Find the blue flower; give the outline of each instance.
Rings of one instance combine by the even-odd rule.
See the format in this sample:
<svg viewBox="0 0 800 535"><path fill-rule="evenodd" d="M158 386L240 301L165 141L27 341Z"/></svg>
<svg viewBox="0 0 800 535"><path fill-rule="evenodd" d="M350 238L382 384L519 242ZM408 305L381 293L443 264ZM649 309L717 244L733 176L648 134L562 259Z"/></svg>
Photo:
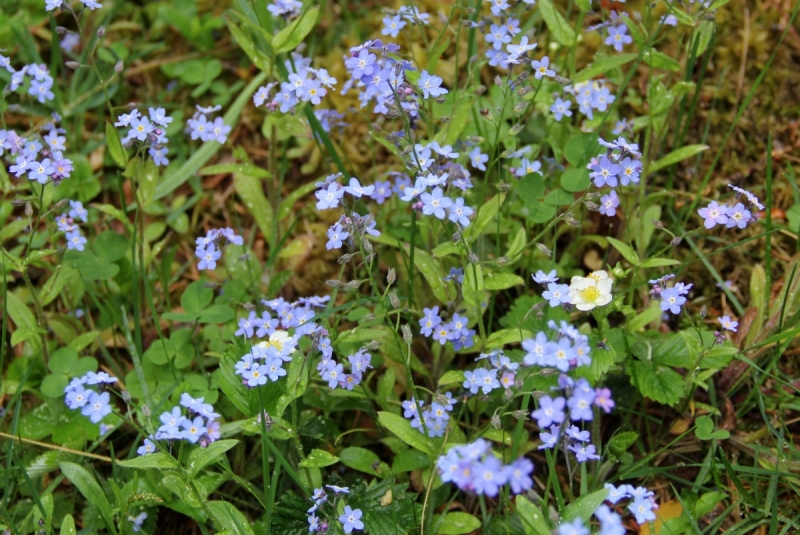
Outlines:
<svg viewBox="0 0 800 535"><path fill-rule="evenodd" d="M561 121L563 116L572 117L572 112L570 109L572 103L568 100L562 100L561 98L557 98L555 102L550 106L550 111L554 113L554 117L556 121Z"/></svg>
<svg viewBox="0 0 800 535"><path fill-rule="evenodd" d="M507 477L513 494L520 494L533 488L533 481L531 477L534 467L533 463L525 457L520 457L513 463L507 467Z"/></svg>
<svg viewBox="0 0 800 535"><path fill-rule="evenodd" d="M278 381L280 377L285 376L288 372L282 368L283 361L279 358L273 358L271 359L267 359L266 365L264 367L268 376L270 380L274 382Z"/></svg>
<svg viewBox="0 0 800 535"><path fill-rule="evenodd" d="M145 438L142 446L137 449L137 454L141 456L144 455L155 452L157 449L155 444L149 438Z"/></svg>
<svg viewBox="0 0 800 535"><path fill-rule="evenodd" d="M459 196L448 208L449 214L449 218L452 222L460 224L463 227L467 227L471 222L469 218L474 212L473 208L464 205L464 199Z"/></svg>
<svg viewBox="0 0 800 535"><path fill-rule="evenodd" d="M344 229L340 223L336 223L328 229L327 234L329 240L326 244L326 249L328 250L341 248L344 240L348 238L350 234L346 231Z"/></svg>
<svg viewBox="0 0 800 535"><path fill-rule="evenodd" d="M558 425L552 425L549 432L540 432L540 438L544 443L538 447L539 450L546 449L554 449L558 441L560 429Z"/></svg>
<svg viewBox="0 0 800 535"><path fill-rule="evenodd" d="M538 270L535 274L532 275L533 281L542 284L556 282L560 279L556 275L556 270L551 270L549 273L545 274L542 270Z"/></svg>
<svg viewBox="0 0 800 535"><path fill-rule="evenodd" d="M551 307L557 307L570 301L569 292L569 286L565 284L549 283L548 286L548 290L543 292L542 297L546 300L548 300Z"/></svg>
<svg viewBox="0 0 800 535"><path fill-rule="evenodd" d="M548 56L544 56L541 60L534 60L531 62L531 66L535 73L535 79L541 79L546 76L549 77L555 77L555 71L549 68L550 61Z"/></svg>
<svg viewBox="0 0 800 535"><path fill-rule="evenodd" d="M539 173L541 176L541 163L538 161L531 161L526 158L522 158L520 166L516 170L515 175L518 177L523 177L526 175L533 173Z"/></svg>
<svg viewBox="0 0 800 535"><path fill-rule="evenodd" d="M704 218L704 225L706 229L710 229L719 224L724 224L728 223L728 214L729 208L724 205L719 205L716 201L712 201L707 207L701 208L698 212L701 217Z"/></svg>
<svg viewBox="0 0 800 535"><path fill-rule="evenodd" d="M428 100L429 96L436 97L449 93L447 89L441 87L442 82L442 78L434 75L430 75L427 70L423 70L418 81L418 86L423 92L423 98Z"/></svg>
<svg viewBox="0 0 800 535"><path fill-rule="evenodd" d="M91 392L87 404L83 406L81 411L83 415L88 416L93 423L97 423L108 414L112 412L112 409L109 403L110 397L108 392L103 392L101 395L95 392Z"/></svg>
<svg viewBox="0 0 800 535"><path fill-rule="evenodd" d="M83 385L79 384L70 389L69 386L65 397L65 402L71 410L77 409L85 406L89 399L90 394L94 391L84 389Z"/></svg>
<svg viewBox="0 0 800 535"><path fill-rule="evenodd" d="M79 229L74 230L66 233L67 245L68 249L74 249L78 251L84 251L84 245L87 241L87 239L81 235Z"/></svg>
<svg viewBox="0 0 800 535"><path fill-rule="evenodd" d="M726 226L729 228L737 227L741 229L744 229L750 221L752 216L750 211L746 209L742 203L738 203L732 208L728 208L727 215L727 221Z"/></svg>
<svg viewBox="0 0 800 535"><path fill-rule="evenodd" d="M354 177L352 177L349 182L349 186L344 187L343 190L351 195L355 198L361 198L361 196L370 196L374 191L375 187L371 185L362 187L358 179Z"/></svg>
<svg viewBox="0 0 800 535"><path fill-rule="evenodd" d="M718 319L723 329L737 333L738 321L733 321L727 314Z"/></svg>
<svg viewBox="0 0 800 535"><path fill-rule="evenodd" d="M49 100L54 100L54 93L50 90L53 84L53 79L48 77L42 81L32 80L28 93L36 98L42 104Z"/></svg>
<svg viewBox="0 0 800 535"><path fill-rule="evenodd" d="M652 522L657 518L653 510L653 501L648 498L636 498L633 502L629 503L627 508L635 515L636 522L641 525L647 522Z"/></svg>
<svg viewBox="0 0 800 535"><path fill-rule="evenodd" d="M256 313L254 311L250 311L248 318L240 318L238 322L238 328L234 335L236 336L245 335L246 338L250 338L254 336L254 331L255 323L257 319Z"/></svg>
<svg viewBox="0 0 800 535"><path fill-rule="evenodd" d="M570 362L576 358L576 355L570 339L565 337L555 342L548 342L545 348L544 360L546 365L555 367L565 373L570 367Z"/></svg>
<svg viewBox="0 0 800 535"><path fill-rule="evenodd" d="M338 364L334 361L329 361L322 375L323 380L328 381L328 386L331 388L336 388L341 380L342 380L344 375L343 370L343 366L340 364Z"/></svg>
<svg viewBox="0 0 800 535"><path fill-rule="evenodd" d="M486 35L486 42L491 44L495 50L501 50L504 44L510 43L513 37L509 34L508 27L505 25L492 24L489 31Z"/></svg>
<svg viewBox="0 0 800 535"><path fill-rule="evenodd" d="M494 497L498 495L500 487L506 484L508 479L507 473L503 468L500 461L495 457L491 456L487 456L483 462L479 462L475 464L472 470L473 472L472 485L475 493L480 495L483 494L490 497Z"/></svg>
<svg viewBox="0 0 800 535"><path fill-rule="evenodd" d="M611 162L608 157L604 155L599 158L597 163L590 166L590 169L593 171L592 176L595 186L599 188L605 185L615 187L618 185L617 176L621 173L622 169L620 165Z"/></svg>
<svg viewBox="0 0 800 535"><path fill-rule="evenodd" d="M181 437L194 444L199 440L202 435L206 433L207 429L204 424L203 417L198 416L193 420L189 420L188 418L182 422L183 431L181 433Z"/></svg>
<svg viewBox="0 0 800 535"><path fill-rule="evenodd" d="M620 201L615 191L611 190L608 194L601 197L600 201L600 208L599 210L601 214L612 217L616 214L616 209L619 205Z"/></svg>
<svg viewBox="0 0 800 535"><path fill-rule="evenodd" d="M393 18L388 16L383 19L384 26L382 30L382 35L389 35L393 38L397 37L399 32L407 23L401 19L403 18L399 15L395 15Z"/></svg>
<svg viewBox="0 0 800 535"><path fill-rule="evenodd" d="M216 268L216 262L221 256L221 252L217 250L213 243L209 243L205 248L199 247L195 250L195 254L200 260L197 266L199 270L214 269Z"/></svg>
<svg viewBox="0 0 800 535"><path fill-rule="evenodd" d="M604 486L605 489L609 490L606 500L614 504L615 504L621 500L626 498L629 496L626 490L627 485L622 485L616 488L613 484L607 483Z"/></svg>
<svg viewBox="0 0 800 535"><path fill-rule="evenodd" d="M589 530L584 526L582 521L580 517L579 517L570 522L566 521L562 522L559 526L557 530L557 535L589 535Z"/></svg>
<svg viewBox="0 0 800 535"><path fill-rule="evenodd" d="M595 446L593 445L574 444L567 447L569 450L575 452L577 460L581 463L590 460L599 460L601 457L595 454Z"/></svg>
<svg viewBox="0 0 800 535"><path fill-rule="evenodd" d="M639 183L640 177L640 173L642 166L641 162L627 157L620 162L622 170L620 174L620 181L623 186L627 185L630 183Z"/></svg>
<svg viewBox="0 0 800 535"><path fill-rule="evenodd" d="M359 509L352 510L350 506L345 506L342 514L339 518L339 520L342 524L342 528L347 535L354 530L362 530L364 527L364 523L360 520L362 516L362 511Z"/></svg>
<svg viewBox="0 0 800 535"><path fill-rule="evenodd" d="M372 74L377 57L365 48L360 50L358 54L345 61L345 66L352 71L352 77L355 79L359 79L366 75Z"/></svg>
<svg viewBox="0 0 800 535"><path fill-rule="evenodd" d="M424 404L424 401L416 402L413 396L410 400L403 401L401 405L404 410L404 418L419 418L419 411Z"/></svg>
<svg viewBox="0 0 800 535"><path fill-rule="evenodd" d="M580 442L588 442L590 439L590 432L585 430L580 430L576 425L571 425L565 430L565 435L572 440Z"/></svg>
<svg viewBox="0 0 800 535"><path fill-rule="evenodd" d="M570 409L570 419L574 421L591 421L593 418L592 406L595 396L594 389L589 393L585 393L575 390L567 402L567 404Z"/></svg>
<svg viewBox="0 0 800 535"><path fill-rule="evenodd" d="M537 420L538 426L542 429L549 427L554 424L560 424L564 422L566 415L564 411L565 401L564 397L558 397L554 400L549 396L544 396L539 401L539 408L532 412L531 417Z"/></svg>
<svg viewBox="0 0 800 535"><path fill-rule="evenodd" d="M633 42L632 36L627 35L628 28L624 23L616 27L612 26L608 27L608 36L605 40L605 45L613 46L616 51L621 52L624 46Z"/></svg>
<svg viewBox="0 0 800 535"><path fill-rule="evenodd" d="M303 6L299 0L276 0L267 6L267 10L274 16L279 16L287 18L298 16Z"/></svg>
<svg viewBox="0 0 800 535"><path fill-rule="evenodd" d="M45 158L41 162L33 161L27 166L30 171L28 178L30 180L34 180L42 184L47 183L49 177L55 173L55 168L49 158Z"/></svg>
<svg viewBox="0 0 800 535"><path fill-rule="evenodd" d="M429 336L433 333L433 329L441 323L441 318L438 314L440 307L436 306L431 309L429 308L423 308L423 316L419 321L421 329L421 333L425 336Z"/></svg>
<svg viewBox="0 0 800 535"><path fill-rule="evenodd" d="M471 165L479 170L486 171L485 163L489 160L489 156L481 152L480 147L475 146L469 154L470 160Z"/></svg>
<svg viewBox="0 0 800 535"><path fill-rule="evenodd" d="M660 294L661 299L660 306L662 311L669 311L676 315L680 313L681 309L681 306L685 304L686 298L680 294L679 290L673 287L662 290Z"/></svg>
<svg viewBox="0 0 800 535"><path fill-rule="evenodd" d="M155 128L154 126L147 117L142 117L131 120L128 135L131 139L136 139L140 141L146 141L149 134L152 133Z"/></svg>
<svg viewBox="0 0 800 535"><path fill-rule="evenodd" d="M624 535L628 532L622 523L621 516L613 511L607 505L603 504L593 513L600 522L600 535Z"/></svg>
<svg viewBox="0 0 800 535"><path fill-rule="evenodd" d="M451 206L453 202L449 197L444 197L442 189L437 187L430 193L422 193L420 198L423 203L423 214L428 215L433 215L442 221L445 217L445 210Z"/></svg>

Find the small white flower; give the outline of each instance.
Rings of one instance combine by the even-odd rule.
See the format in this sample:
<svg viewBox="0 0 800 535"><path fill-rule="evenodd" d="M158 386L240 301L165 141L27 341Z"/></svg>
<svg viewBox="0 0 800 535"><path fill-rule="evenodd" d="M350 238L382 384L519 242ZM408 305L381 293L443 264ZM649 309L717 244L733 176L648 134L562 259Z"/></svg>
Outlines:
<svg viewBox="0 0 800 535"><path fill-rule="evenodd" d="M613 282L606 271L600 270L592 273L587 277L582 277L576 276L571 279L569 298L571 304L575 305L578 310L585 311L591 310L598 306L603 306L608 304L612 301L611 290Z"/></svg>

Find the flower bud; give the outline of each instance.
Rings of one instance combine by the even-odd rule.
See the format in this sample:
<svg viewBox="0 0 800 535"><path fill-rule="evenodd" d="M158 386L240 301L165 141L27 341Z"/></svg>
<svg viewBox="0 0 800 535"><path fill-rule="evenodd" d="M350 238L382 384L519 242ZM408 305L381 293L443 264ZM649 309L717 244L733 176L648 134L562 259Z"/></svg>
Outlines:
<svg viewBox="0 0 800 535"><path fill-rule="evenodd" d="M514 396L513 390L509 389L505 389L507 390L504 390L504 397L506 401L510 401Z"/></svg>
<svg viewBox="0 0 800 535"><path fill-rule="evenodd" d="M540 243L536 243L536 246L540 252L542 252L545 256L550 257L552 256L552 251L543 244Z"/></svg>
<svg viewBox="0 0 800 535"><path fill-rule="evenodd" d="M468 257L469 262L475 264L479 263L479 259L477 255L473 253L470 253Z"/></svg>
<svg viewBox="0 0 800 535"><path fill-rule="evenodd" d="M529 414L525 411L521 410L516 410L512 412L512 416L516 419L519 420L523 420L527 419L528 415Z"/></svg>
<svg viewBox="0 0 800 535"><path fill-rule="evenodd" d="M149 418L151 416L151 412L148 406L146 405L142 405L141 409L142 413L145 418Z"/></svg>
<svg viewBox="0 0 800 535"><path fill-rule="evenodd" d="M484 142L484 138L479 136L468 136L466 141L477 144L481 144Z"/></svg>
<svg viewBox="0 0 800 535"><path fill-rule="evenodd" d="M324 283L332 288L339 288L343 285L342 284L339 280L328 280Z"/></svg>
<svg viewBox="0 0 800 535"><path fill-rule="evenodd" d="M496 260L497 265L502 266L503 266L509 263L508 257L502 256Z"/></svg>
<svg viewBox="0 0 800 535"><path fill-rule="evenodd" d="M511 190L511 188L510 184L503 182L496 184L495 188L502 192L507 192Z"/></svg>
<svg viewBox="0 0 800 535"><path fill-rule="evenodd" d="M493 80L496 85L502 87L503 83L503 81L501 77L497 75L496 75Z"/></svg>
<svg viewBox="0 0 800 535"><path fill-rule="evenodd" d="M387 283L389 284L393 284L396 280L396 272L394 268L390 268L387 275Z"/></svg>
<svg viewBox="0 0 800 535"><path fill-rule="evenodd" d="M343 265L347 263L356 255L352 254L342 254L337 261L338 263Z"/></svg>
<svg viewBox="0 0 800 535"><path fill-rule="evenodd" d="M97 31L97 37L100 38L104 37L106 32L106 30L104 26L100 26L98 30Z"/></svg>
<svg viewBox="0 0 800 535"><path fill-rule="evenodd" d="M579 228L582 226L580 222L570 215L565 215L564 220L568 225Z"/></svg>
<svg viewBox="0 0 800 535"><path fill-rule="evenodd" d="M515 125L509 129L508 135L510 136L514 136L518 135L520 131L524 128L524 124L520 123L516 125Z"/></svg>
<svg viewBox="0 0 800 535"><path fill-rule="evenodd" d="M524 86L517 90L517 95L521 97L527 94L533 90L530 86Z"/></svg>
<svg viewBox="0 0 800 535"><path fill-rule="evenodd" d="M514 115L518 115L522 113L526 108L527 107L527 103L523 101L519 102L514 106L513 111Z"/></svg>
<svg viewBox="0 0 800 535"><path fill-rule="evenodd" d="M703 305L700 311L700 316L701 318L705 318L707 315L708 310L706 305Z"/></svg>
<svg viewBox="0 0 800 535"><path fill-rule="evenodd" d="M586 206L588 210L593 211L599 211L599 205L593 202L589 201L584 201L584 205Z"/></svg>
<svg viewBox="0 0 800 535"><path fill-rule="evenodd" d="M124 390L122 391L122 395L123 401L127 404L129 404L131 401L131 395L129 391L128 390Z"/></svg>
<svg viewBox="0 0 800 535"><path fill-rule="evenodd" d="M486 87L482 85L475 90L475 95L480 96L486 91Z"/></svg>
<svg viewBox="0 0 800 535"><path fill-rule="evenodd" d="M123 61L119 60L115 65L114 69L115 73L119 74L120 73L123 71L124 65Z"/></svg>
<svg viewBox="0 0 800 535"><path fill-rule="evenodd" d="M452 239L453 242L458 242L461 238L461 233L460 231L454 233Z"/></svg>
<svg viewBox="0 0 800 535"><path fill-rule="evenodd" d="M400 308L400 302L395 292L390 292L389 297L390 303L394 309L396 309Z"/></svg>
<svg viewBox="0 0 800 535"><path fill-rule="evenodd" d="M29 218L31 218L33 214L33 207L32 205L29 201L25 203L25 207L24 211L25 215Z"/></svg>
<svg viewBox="0 0 800 535"><path fill-rule="evenodd" d="M494 414L491 418L491 425L494 429L498 429L498 430L502 428L502 422L500 416L496 414Z"/></svg>
<svg viewBox="0 0 800 535"><path fill-rule="evenodd" d="M676 237L670 242L670 246L675 247L679 245L682 241L682 238L680 237Z"/></svg>
<svg viewBox="0 0 800 535"><path fill-rule="evenodd" d="M664 227L664 225L662 221L653 219L652 222L655 228L658 229L663 229Z"/></svg>
<svg viewBox="0 0 800 535"><path fill-rule="evenodd" d="M23 206L27 201L20 199L16 199L11 201L11 205L16 207L21 206Z"/></svg>
<svg viewBox="0 0 800 535"><path fill-rule="evenodd" d="M368 253L372 253L374 249L370 241L366 239L363 239L362 243L364 250Z"/></svg>
<svg viewBox="0 0 800 535"><path fill-rule="evenodd" d="M357 290L360 286L362 281L358 280L354 280L347 283L343 285L343 289L346 291L353 291Z"/></svg>
<svg viewBox="0 0 800 535"><path fill-rule="evenodd" d="M410 345L412 342L413 338L412 333L410 327L406 324L405 324L401 326L402 335L403 339L406 343Z"/></svg>

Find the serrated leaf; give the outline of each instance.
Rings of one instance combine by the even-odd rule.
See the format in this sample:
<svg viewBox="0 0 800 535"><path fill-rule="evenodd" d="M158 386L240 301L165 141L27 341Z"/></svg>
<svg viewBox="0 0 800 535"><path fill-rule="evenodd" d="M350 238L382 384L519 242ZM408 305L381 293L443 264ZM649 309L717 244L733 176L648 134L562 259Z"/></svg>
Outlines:
<svg viewBox="0 0 800 535"><path fill-rule="evenodd" d="M662 158L652 163L647 169L648 175L669 166L684 160L710 148L703 144L695 144L693 145L689 145L673 151Z"/></svg>
<svg viewBox="0 0 800 535"><path fill-rule="evenodd" d="M532 336L531 331L516 329L504 329L495 332L488 336L486 340L486 347L489 349L501 348L507 344L518 343Z"/></svg>
<svg viewBox="0 0 800 535"><path fill-rule="evenodd" d="M577 37L575 32L564 17L557 10L554 6L552 0L539 0L539 10L544 20L554 39L560 44L566 46L572 46L576 44Z"/></svg>
<svg viewBox="0 0 800 535"><path fill-rule="evenodd" d="M272 45L276 54L280 54L294 50L313 29L319 15L319 7L316 6L309 9L304 13L298 19L275 35Z"/></svg>
<svg viewBox="0 0 800 535"><path fill-rule="evenodd" d="M229 439L225 440L219 440L212 443L204 448L198 448L191 452L187 461L187 467L192 478L204 467L214 462L227 451L234 447L240 441L235 439Z"/></svg>
<svg viewBox="0 0 800 535"><path fill-rule="evenodd" d="M422 433L418 429L412 428L409 421L402 417L385 411L378 412L378 418L382 425L408 445L430 456L434 455L433 443Z"/></svg>
<svg viewBox="0 0 800 535"><path fill-rule="evenodd" d="M114 162L121 168L125 168L128 162L128 155L121 142L118 132L111 122L106 121L105 129L108 148Z"/></svg>
<svg viewBox="0 0 800 535"><path fill-rule="evenodd" d="M178 465L174 458L162 452L156 452L137 457L127 460L119 461L117 464L122 467L144 469L152 468L159 469L177 469Z"/></svg>
<svg viewBox="0 0 800 535"><path fill-rule="evenodd" d="M98 509L107 528L112 534L116 535L117 533L111 506L103 490L91 474L84 467L67 461L59 463L59 467L64 475L79 491L82 495Z"/></svg>
<svg viewBox="0 0 800 535"><path fill-rule="evenodd" d="M607 447L614 455L619 456L626 452L638 439L639 433L632 431L625 432L617 433L609 442Z"/></svg>
<svg viewBox="0 0 800 535"><path fill-rule="evenodd" d="M433 524L436 528L436 534L447 535L461 535L471 533L481 527L481 523L479 519L470 514L462 512L450 512L445 515L435 515L433 519Z"/></svg>
<svg viewBox="0 0 800 535"><path fill-rule="evenodd" d="M635 332L643 328L648 324L657 319L661 316L662 312L658 303L656 302L652 302L650 308L647 309L637 314L627 322L626 330L629 332Z"/></svg>
<svg viewBox="0 0 800 535"><path fill-rule="evenodd" d="M679 401L684 393L684 378L669 367L659 365L655 365L651 362L637 360L630 363L631 383L637 387L642 395L662 404L673 405Z"/></svg>
<svg viewBox="0 0 800 535"><path fill-rule="evenodd" d="M621 54L598 59L591 63L575 75L574 80L577 83L588 81L611 70L621 66L630 62L637 58L638 54L629 53L631 54Z"/></svg>
<svg viewBox="0 0 800 535"><path fill-rule="evenodd" d="M340 460L337 457L326 451L318 449L313 449L305 459L300 462L299 466L303 468L323 468L334 464Z"/></svg>
<svg viewBox="0 0 800 535"><path fill-rule="evenodd" d="M640 260L637 254L632 247L612 237L608 237L607 239L610 244L629 262L635 266L639 264Z"/></svg>

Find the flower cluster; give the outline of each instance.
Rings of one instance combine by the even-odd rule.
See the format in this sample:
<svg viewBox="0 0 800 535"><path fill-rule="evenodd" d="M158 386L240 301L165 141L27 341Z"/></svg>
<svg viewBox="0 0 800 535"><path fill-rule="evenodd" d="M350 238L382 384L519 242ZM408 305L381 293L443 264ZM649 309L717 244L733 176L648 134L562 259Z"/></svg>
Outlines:
<svg viewBox="0 0 800 535"><path fill-rule="evenodd" d="M385 115L401 111L413 117L418 117L419 103L414 94L414 90L408 83L405 77L405 71L415 70L408 61L396 59L388 54L401 50L398 45L391 43L384 44L380 39L368 41L350 49L350 56L344 56L344 64L350 77L345 83L342 89L343 95L353 87L363 89L358 96L362 109L371 101L375 101L374 112ZM426 99L430 94L437 95L441 92L448 92L441 86L441 78L429 75L425 71L426 78L419 77L420 87ZM370 51L379 52L379 57Z"/></svg>
<svg viewBox="0 0 800 535"><path fill-rule="evenodd" d="M634 183L639 183L642 165L639 159L641 155L637 144L628 143L624 137L620 137L615 141L608 142L600 138L599 143L607 148L606 153L593 158L587 166L590 171L590 177L596 187L609 186L615 189L619 185L625 186ZM600 213L610 217L616 215L616 209L619 205L619 198L615 190L600 198Z"/></svg>
<svg viewBox="0 0 800 535"><path fill-rule="evenodd" d="M615 505L622 500L627 499L631 500L628 504L627 508L635 517L636 522L641 525L655 520L656 516L653 511L658 509L658 505L654 497L654 493L643 487L635 487L626 484L617 487L607 482L604 486L609 492L606 500Z"/></svg>
<svg viewBox="0 0 800 535"><path fill-rule="evenodd" d="M46 11L50 11L59 8L64 8L64 0L45 0L45 7ZM92 10L101 8L103 6L95 0L80 0L84 7ZM68 4L67 9L71 10Z"/></svg>
<svg viewBox="0 0 800 535"><path fill-rule="evenodd" d="M213 405L204 403L204 398L193 399L188 393L183 393L178 406L173 407L171 411L163 412L159 418L162 425L158 428L154 436L146 438L137 451L140 456L155 452L157 448L154 441L166 440L170 441L177 440L185 440L193 444L199 444L203 448L220 438L220 425L217 419L220 415L214 411ZM181 407L187 408L185 416Z"/></svg>
<svg viewBox="0 0 800 535"><path fill-rule="evenodd" d="M731 185L729 185L736 193L733 206L726 204L720 204L713 200L707 207L699 209L698 213L704 220L704 225L706 229L710 229L717 225L724 225L728 228L735 228L744 229L751 223L757 221L758 217L758 210L764 210L764 205L760 203L758 198L747 190ZM737 201L743 195L747 200L750 210L742 203Z"/></svg>
<svg viewBox="0 0 800 535"><path fill-rule="evenodd" d="M197 268L200 270L214 270L216 267L216 262L220 259L222 247L218 245L223 238L226 244L243 245L243 238L235 234L233 230L229 228L223 228L221 229L212 229L208 231L205 237L196 238L196 245L195 254L199 261Z"/></svg>
<svg viewBox="0 0 800 535"><path fill-rule="evenodd" d="M449 341L453 343L454 349L457 351L474 346L474 337L477 331L468 328L469 320L470 319L455 312L448 322L444 322L439 313L439 307L435 306L432 308L423 308L423 316L419 321L421 329L421 334L427 337L432 337L434 341L438 341L442 345Z"/></svg>
<svg viewBox="0 0 800 535"><path fill-rule="evenodd" d="M149 107L148 116L144 116L135 108L128 113L119 115L113 126L121 128L129 128L126 134L121 140L123 146L130 146L135 140L148 147L148 152L156 166L165 166L170 163L166 156L168 151L167 144L169 140L165 134L165 130L174 119L167 115L164 108L155 108Z"/></svg>
<svg viewBox="0 0 800 535"><path fill-rule="evenodd" d="M278 84L272 83L260 87L254 96L254 102L256 106L265 105L269 112L279 109L281 113L293 112L295 106L302 102L309 102L313 105L319 105L329 89L333 89L337 82L336 78L331 77L326 69L315 69L311 67L311 58L306 58L293 52L292 60L285 63L288 73L288 81L280 83L280 89L272 99L271 90Z"/></svg>
<svg viewBox="0 0 800 535"><path fill-rule="evenodd" d="M472 394L476 394L480 391L485 395L489 394L494 390L503 387L507 390L514 385L515 377L515 372L519 368L519 364L513 362L500 350L496 350L486 354L480 354L475 361L487 360L492 368L479 368L474 371L468 371L464 372L465 380L462 386ZM498 373L500 376L498 380Z"/></svg>
<svg viewBox="0 0 800 535"><path fill-rule="evenodd" d="M523 363L527 366L553 367L565 372L574 367L591 364L590 347L588 343L588 337L562 320L559 326L551 319L548 323L549 328L557 333L556 339L551 341L545 331L538 332L535 337L523 340L522 347L526 352Z"/></svg>
<svg viewBox="0 0 800 535"><path fill-rule="evenodd" d="M11 75L11 80L7 90L15 91L24 86L25 78L29 79L28 94L42 104L52 100L56 97L52 91L54 81L46 64L29 64L24 66L19 70L15 70L11 65L10 58L0 55L0 68L5 68Z"/></svg>
<svg viewBox="0 0 800 535"><path fill-rule="evenodd" d="M14 157L14 164L9 166L9 172L19 178L26 174L28 179L43 185L51 181L56 186L60 184L62 180L69 178L73 169L72 161L64 156L66 138L63 134L67 132L57 124L61 119L57 113L52 113L52 120L45 123L40 130L39 139L28 139L18 135L14 130L0 130L0 157L7 150L10 157Z"/></svg>
<svg viewBox="0 0 800 535"><path fill-rule="evenodd" d="M686 303L686 297L694 284L685 284L681 282L676 283L673 287L666 287L666 282L676 276L673 274L668 274L660 278L647 281L653 286L649 293L653 298L660 301L661 310L665 312L668 311L675 315L679 314L682 306Z"/></svg>
<svg viewBox="0 0 800 535"><path fill-rule="evenodd" d="M80 230L75 220L79 220L85 223L88 221L88 211L85 209L80 201L74 201L70 200L69 203L71 208L69 212L56 217L56 221L59 231L64 232L66 236L68 249L74 249L78 251L83 251L87 239L81 235Z"/></svg>
<svg viewBox="0 0 800 535"><path fill-rule="evenodd" d="M192 140L199 139L204 142L213 141L220 143L224 143L227 139L227 135L231 130L231 126L225 125L223 117L216 117L212 122L207 116L220 110L222 106L204 107L197 105L196 110L191 119L187 120L187 126Z"/></svg>
<svg viewBox="0 0 800 535"><path fill-rule="evenodd" d="M274 17L283 17L288 19L297 17L304 4L298 0L276 0L268 5L267 4L267 9Z"/></svg>
<svg viewBox="0 0 800 535"><path fill-rule="evenodd" d="M428 436L432 438L442 436L446 428L456 401L452 397L452 393L448 392L444 394L435 394L429 409L420 412L425 402L421 400L417 402L414 397L402 403L405 417L411 420L411 427L415 428L424 433L426 429Z"/></svg>
<svg viewBox="0 0 800 535"><path fill-rule="evenodd" d="M531 490L533 483L531 476L533 469L533 463L525 457L521 457L509 465L505 465L493 453L489 442L483 439L479 439L470 444L452 447L448 452L437 459L436 465L443 482L452 482L461 490L491 497L497 496L501 487L508 484L512 493L517 494Z"/></svg>
<svg viewBox="0 0 800 535"><path fill-rule="evenodd" d="M105 372L96 373L91 371L79 378L73 378L65 389L65 402L70 409L81 409L81 414L88 417L94 423L100 422L104 417L112 412L109 393L102 391L103 385L116 383L118 379ZM87 386L96 386L100 391L89 388Z"/></svg>
<svg viewBox="0 0 800 535"><path fill-rule="evenodd" d="M586 116L590 120L594 118L594 111L606 112L609 106L615 101L616 97L611 93L611 89L600 80L593 80L564 87L565 92L573 97L578 105L579 112ZM567 102L562 101L568 110ZM569 117L571 114L564 113Z"/></svg>
<svg viewBox="0 0 800 535"><path fill-rule="evenodd" d="M333 389L340 387L351 390L362 382L363 376L367 369L372 368L371 363L371 355L362 348L358 350L355 354L348 356L348 360L351 372L345 374L343 365L334 360L329 338L321 337L316 347L322 352L322 357L317 366L317 370L323 381L327 381L329 388Z"/></svg>
<svg viewBox="0 0 800 535"><path fill-rule="evenodd" d="M311 499L314 504L307 512L308 514L309 532L323 534L328 533L328 525L327 520L321 519L317 516L317 511L321 510L327 504L335 511L337 510L336 505L339 495L344 495L349 494L349 488L332 485L326 485L325 488L322 487L315 489ZM348 534L355 530L363 530L364 524L361 518L364 515L360 509L353 509L346 504L338 518L344 533ZM328 501L328 494L325 489L333 490L336 500L332 503Z"/></svg>
<svg viewBox="0 0 800 535"><path fill-rule="evenodd" d="M251 388L266 384L268 380L275 382L288 373L283 368L283 363L291 361L293 352L297 349L297 341L294 336L290 336L288 332L276 330L270 334L268 339L253 346L251 352L244 355L235 367L235 373L241 376L243 384Z"/></svg>

